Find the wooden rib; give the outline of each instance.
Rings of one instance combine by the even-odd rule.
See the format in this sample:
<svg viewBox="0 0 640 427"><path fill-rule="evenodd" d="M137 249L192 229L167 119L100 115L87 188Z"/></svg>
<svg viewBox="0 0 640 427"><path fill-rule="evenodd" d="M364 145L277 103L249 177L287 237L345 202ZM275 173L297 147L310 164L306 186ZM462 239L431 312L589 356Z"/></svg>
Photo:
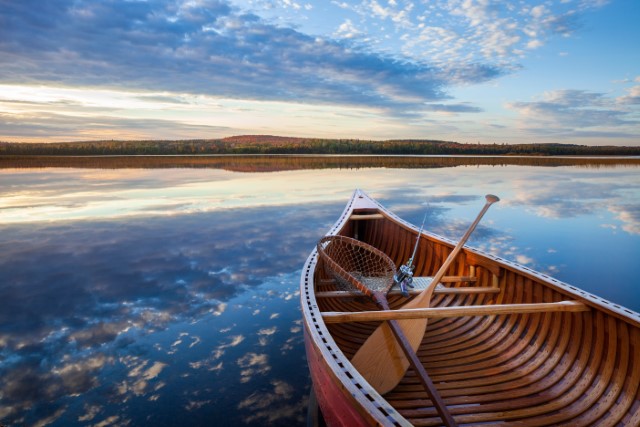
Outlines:
<svg viewBox="0 0 640 427"><path fill-rule="evenodd" d="M405 355L409 361L411 367L414 372L420 379L421 384L428 395L440 418L447 427L457 427L457 424L438 392L429 376L411 346L406 340L399 325L395 320L388 322L394 335L400 342ZM383 308L388 309L388 307Z"/></svg>
<svg viewBox="0 0 640 427"><path fill-rule="evenodd" d="M557 366L553 359L542 360L540 364L540 360L532 359L531 364L536 364L533 370L528 364L521 368L511 372L505 367L499 367L505 370L503 374L502 383L499 387L502 391L493 386L491 391L487 397L487 393L481 393L474 396L469 396L460 388L472 385L468 380L462 381L458 381L460 391L456 391L452 388L450 392L442 392L452 397L452 393L464 393L464 397L448 399L449 404L455 404L459 405L472 402L475 403L485 402L482 407L483 411L504 409L507 404L512 408L519 406L526 407L534 403L531 397L533 394L547 387L539 379L544 378L553 368ZM465 408L459 408L458 413L472 413L478 411L469 406ZM526 396L526 399L521 399L518 403L514 398ZM475 371L471 371L469 375L475 378L476 374ZM563 340L563 344L568 343L568 340ZM507 381L507 376L513 377ZM509 386L508 384L514 385L517 387ZM508 389L508 393L503 391Z"/></svg>
<svg viewBox="0 0 640 427"><path fill-rule="evenodd" d="M362 240L370 244L375 247L379 247L377 243L378 243L377 238L378 234L377 233L380 227L379 226L383 221L373 221L369 222L364 222L365 228L363 232Z"/></svg>
<svg viewBox="0 0 640 427"><path fill-rule="evenodd" d="M625 399L619 399L620 404L616 408L609 411L612 415L608 420L602 420L602 425L616 425L618 422L623 425L640 425L640 335L640 331L636 327L632 331L630 340L631 344L631 351L630 355L631 367L633 374L628 377L623 391ZM635 404L635 411L633 408Z"/></svg>
<svg viewBox="0 0 640 427"><path fill-rule="evenodd" d="M519 322L523 331L526 325L528 329L527 334L520 337L521 332L516 332L494 345L490 342L483 346L478 346L471 351L467 351L451 355L451 360L448 364L443 361L435 365L431 362L428 368L442 381L465 380L465 387L502 382L516 378L507 376L499 376L503 373L518 370L520 376L528 372L520 367L527 364L534 357L540 342L547 332L544 328L550 324L551 314L546 314L540 322L541 316L529 316L530 322ZM473 378L482 378L481 383L473 384L470 381L469 371L473 371ZM500 360L505 354L510 356L498 363L496 359ZM467 376L459 375L465 372L465 366L467 370ZM554 340L554 334L551 334L551 340ZM519 339L512 339L515 334ZM448 387L455 387L452 382ZM487 380L483 377L492 377ZM529 365L529 370L534 365Z"/></svg>
<svg viewBox="0 0 640 427"><path fill-rule="evenodd" d="M617 331L615 325L615 319L609 317L606 321L609 340L602 349L602 353L601 362L597 371L593 378L591 383L586 386L584 390L584 395L575 400L571 405L564 407L561 413L557 413L546 415L543 419L547 422L557 424L571 420L571 424L574 425L573 420L579 419L581 415L601 399L608 385L613 379L614 368L616 359L620 356L616 343L617 339Z"/></svg>
<svg viewBox="0 0 640 427"><path fill-rule="evenodd" d="M618 327L620 350L618 358L609 358L607 361L607 367L613 367L612 377L608 382L601 381L598 383L603 384L603 392L594 402L592 397L596 394L594 388L591 389L589 399L594 403L578 417L571 418L571 425L584 425L589 423L593 420L597 419L609 411L622 391L622 387L626 375L629 362L629 339L627 327L623 324L619 324ZM567 426L570 424L560 424Z"/></svg>
<svg viewBox="0 0 640 427"><path fill-rule="evenodd" d="M441 319L440 322L431 322L419 351L419 354L428 354L431 362L427 369L432 369L438 359L448 363L456 352L464 351L468 348L472 348L479 352L485 343L490 341L496 345L507 333L499 335L500 327L506 321L507 317L503 316L499 318L491 317L474 317ZM494 302L502 303L505 295L501 293ZM510 302L521 302L521 299L509 299Z"/></svg>
<svg viewBox="0 0 640 427"><path fill-rule="evenodd" d="M532 324L527 335L515 340L505 340L493 347L486 347L486 352L476 354L471 357L455 359L451 363L439 368L434 367L430 364L430 372L441 381L470 380L469 371L472 367L474 378L482 378L483 384L487 384L487 381L494 382L505 382L513 377L498 377L504 373L518 371L517 375L525 375L537 366L536 362L532 362L535 358L541 342L547 342L541 340L541 334L549 331L548 343L556 343L560 331L547 329L552 323L552 315L547 313L543 316L529 316L537 322ZM495 359L504 354L512 354L507 360L497 364ZM473 384L465 383L465 388ZM492 377L486 381L485 377ZM543 317L541 321L537 320Z"/></svg>
<svg viewBox="0 0 640 427"><path fill-rule="evenodd" d="M432 274L432 270L429 268L432 262L434 250L433 249L434 246L432 241L427 238L420 240L418 252L420 255L416 261L416 266L414 274L417 276L427 276Z"/></svg>
<svg viewBox="0 0 640 427"><path fill-rule="evenodd" d="M531 390L530 388L526 391L529 393L530 393L534 390ZM533 402L526 401L522 401L527 403L528 404ZM489 409L485 404L484 408ZM497 405L493 404L494 407ZM557 378L559 377L554 377ZM538 401L537 403L539 403ZM502 407L501 409L503 409Z"/></svg>
<svg viewBox="0 0 640 427"><path fill-rule="evenodd" d="M484 340L492 336L499 330L499 325L492 316L482 317L474 317L448 318L441 319L451 321L430 332L425 338L420 348L422 352L428 352L431 356L438 357L438 355L451 352L461 348L465 348L469 346L468 342L474 339L479 335L485 335ZM457 347L442 347L443 341Z"/></svg>
<svg viewBox="0 0 640 427"><path fill-rule="evenodd" d="M466 319L445 318L441 319L435 319L431 321L428 330L428 342L435 343L443 339L448 339L448 331L455 331L459 335L463 324L466 323L470 325L479 320ZM488 298L480 293L473 298L465 299L458 298L452 299L450 303L443 298L439 303L432 306L469 305L482 305L490 303L495 304L505 303L510 301L505 301L505 295L502 291L494 297Z"/></svg>
<svg viewBox="0 0 640 427"><path fill-rule="evenodd" d="M552 374L548 374L548 371L542 374L542 380L528 376L519 380L519 387L514 389L505 385L486 387L477 387L472 390L451 391L443 391L444 396L455 396L462 392L463 396L447 398L446 400L449 405L458 405L454 413L473 413L478 412L478 408L459 406L466 404L476 405L482 403L482 411L489 411L504 410L508 408L527 407L545 401L545 395L541 394L535 397L535 393L547 389L565 376L569 379L565 383L569 389L572 384L571 378L576 379L578 375L569 375L565 369L574 366L573 360L579 349L579 344L574 341L572 345L572 352L573 356L563 355L563 362L552 366L554 370ZM556 394L552 392L546 399L552 399ZM509 389L506 393L503 389ZM546 365L550 363L545 360ZM466 382L459 382L465 385Z"/></svg>
<svg viewBox="0 0 640 427"><path fill-rule="evenodd" d="M457 352L463 351L473 346L474 342L478 343L482 343L489 339L496 340L501 338L495 333L499 333L501 324L506 322L506 316L497 317L493 316L475 316L473 317L445 318L439 320L454 320L444 327L438 328L437 335L433 335L433 339L429 341L426 335L420 348L419 353L429 354L431 362L436 362L439 360L450 360L451 355Z"/></svg>
<svg viewBox="0 0 640 427"><path fill-rule="evenodd" d="M455 402L457 404L462 403L464 402ZM567 341L568 340L563 341L566 343ZM448 399L448 403L452 403L449 401ZM473 374L473 370L470 371L472 371L471 373ZM471 385L467 383L466 385ZM469 367L472 368L472 367L473 366ZM555 314L558 315L560 314ZM475 410L478 408L474 409Z"/></svg>
<svg viewBox="0 0 640 427"><path fill-rule="evenodd" d="M459 337L456 341L461 345L447 345L447 353L434 351L433 361L445 358L449 360L453 357L452 352L464 352L466 362L470 361L469 357L473 357L472 361L481 356L486 352L483 348L489 349L489 358L492 358L497 347L511 345L516 338L520 336L527 323L518 321L521 317L505 316L499 317L491 317L487 318L490 322L485 328L479 327L474 328L476 332L473 336L473 340L467 333L467 337L462 341ZM507 292L502 295L502 299L497 302L501 304L512 304L529 303L533 301L525 299L524 291L527 287L527 283L522 283L514 288L510 288ZM443 356L434 356L439 353ZM517 328L512 325L518 325Z"/></svg>
<svg viewBox="0 0 640 427"><path fill-rule="evenodd" d="M391 259L395 261L396 257L395 256L399 248L398 242L402 242L398 238L397 234L398 230L392 223L385 221L382 226L382 234L386 237L383 241L380 249L388 255Z"/></svg>
<svg viewBox="0 0 640 427"><path fill-rule="evenodd" d="M399 259L397 261L398 265L404 264L408 261L412 254L413 250L416 244L417 234L415 237L412 232L406 231L404 235L403 241L405 242L404 247L404 251L400 255ZM419 247L419 241L418 243L418 249ZM415 270L415 264L414 266L414 272Z"/></svg>
<svg viewBox="0 0 640 427"><path fill-rule="evenodd" d="M615 344L616 334L610 331L608 343L602 342L602 352L599 347L590 357L589 367L568 392L545 404L498 414L493 412L492 418L502 420L518 418L527 418L527 421L513 421L509 424L524 426L529 425L553 425L579 414L589 406L596 399L600 396L602 386L609 377L612 369L606 364L602 366L604 355L608 349L609 356L615 356ZM598 323L604 323L602 317ZM594 384L595 379L602 378ZM544 418L536 418L542 416Z"/></svg>
<svg viewBox="0 0 640 427"><path fill-rule="evenodd" d="M445 397L445 400L448 405L458 405L451 408L454 415L460 414L465 412L469 415L455 416L461 423L474 422L490 422L505 418L503 412L498 412L480 413L486 411L507 411L511 408L518 407L526 408L533 404L540 403L541 399L544 401L552 401L558 394L547 391L532 398L531 397L521 398L516 401L512 400L513 395L520 390L511 390L506 393L495 393L496 386L492 386L488 391L480 393L471 400L468 397L463 400L446 398L448 394L446 390L442 393ZM564 383L570 391L571 387L582 372L581 369L573 374L566 374L567 379ZM432 419L426 418L414 423L415 425L438 425L437 419ZM548 378L552 378L557 381L559 377L556 375L549 375ZM521 393L529 394L532 390L524 389ZM477 404L484 401L489 403L483 403L479 408ZM573 369L576 365L570 362L569 364ZM474 406L459 406L465 404ZM576 345L576 349L580 346Z"/></svg>
<svg viewBox="0 0 640 427"><path fill-rule="evenodd" d="M555 385L546 390L547 402L533 406L520 406L525 409L511 409L507 411L479 413L463 416L464 422L475 423L483 423L489 420L494 421L529 417L553 411L562 410L567 407L584 394L591 383L600 364L601 358L601 353L592 354L582 351L577 363L571 364L571 368L559 382L557 377L553 378ZM604 333L598 333L594 348L600 348L604 343ZM525 402L532 399L523 398ZM517 421L512 422L517 425Z"/></svg>
<svg viewBox="0 0 640 427"><path fill-rule="evenodd" d="M390 248L387 252L390 258L396 262L396 264L400 264L406 262L403 255L406 251L406 247L410 245L406 238L408 235L405 230L394 226L394 223L387 223L385 235L392 237L386 241Z"/></svg>
<svg viewBox="0 0 640 427"><path fill-rule="evenodd" d="M449 307L439 307L419 309L406 309L382 311L338 312L323 312L322 316L325 323L377 321L450 317L471 316L479 316L509 314L550 312L577 312L591 310L584 303L577 301L561 301L554 303L510 304L498 305L467 306Z"/></svg>
<svg viewBox="0 0 640 427"><path fill-rule="evenodd" d="M430 357L432 361L441 361L437 364L430 362L430 367L434 368L440 365L447 367L454 363L461 365L495 360L503 351L512 354L517 353L517 349L529 341L532 334L537 334L537 339L541 340L547 332L543 326L542 331L538 331L541 317L537 316L522 317L508 316L502 316L495 319L488 331L476 335L466 341L464 345L450 346L446 347L456 352L443 353L442 357ZM523 335L525 331L528 335Z"/></svg>
<svg viewBox="0 0 640 427"><path fill-rule="evenodd" d="M471 348L481 351L485 344L490 342L494 345L508 335L517 336L510 333L511 328L502 328L503 324L509 321L507 316L502 316L498 318L492 316L482 317L445 318L441 320L449 322L443 327L439 327L443 322L438 323L434 322L425 335L420 351L429 352L431 362L442 360L450 360L452 352L461 351ZM518 296L514 299L509 297L511 292L499 295L496 304L523 302L521 298L522 288L518 287Z"/></svg>

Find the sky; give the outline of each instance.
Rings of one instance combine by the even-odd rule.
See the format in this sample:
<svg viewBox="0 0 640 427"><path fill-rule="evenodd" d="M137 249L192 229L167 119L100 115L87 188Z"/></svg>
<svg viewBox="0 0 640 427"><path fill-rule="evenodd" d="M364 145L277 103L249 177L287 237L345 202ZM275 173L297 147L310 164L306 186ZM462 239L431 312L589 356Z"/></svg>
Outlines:
<svg viewBox="0 0 640 427"><path fill-rule="evenodd" d="M41 142L100 140L221 138L234 135L255 134L328 138L391 139L412 138L437 139L469 143L570 143L586 145L640 145L640 2L633 0L496 1L488 0L111 0L99 1L77 0L0 0L0 141Z"/></svg>

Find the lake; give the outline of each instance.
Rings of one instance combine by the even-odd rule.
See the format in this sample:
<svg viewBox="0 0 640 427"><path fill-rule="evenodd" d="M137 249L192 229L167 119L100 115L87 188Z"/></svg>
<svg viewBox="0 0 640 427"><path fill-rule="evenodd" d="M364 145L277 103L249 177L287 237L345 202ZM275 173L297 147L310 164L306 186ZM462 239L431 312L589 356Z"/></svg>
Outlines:
<svg viewBox="0 0 640 427"><path fill-rule="evenodd" d="M363 189L406 220L419 224L426 213L428 230L457 241L484 204L484 195L491 192L503 199L489 211L467 244L522 264L638 312L640 264L640 159L401 157L204 156L0 159L0 424L9 426L258 425L304 425L310 384L304 352L298 285L302 264L317 241L338 218L355 187Z"/></svg>

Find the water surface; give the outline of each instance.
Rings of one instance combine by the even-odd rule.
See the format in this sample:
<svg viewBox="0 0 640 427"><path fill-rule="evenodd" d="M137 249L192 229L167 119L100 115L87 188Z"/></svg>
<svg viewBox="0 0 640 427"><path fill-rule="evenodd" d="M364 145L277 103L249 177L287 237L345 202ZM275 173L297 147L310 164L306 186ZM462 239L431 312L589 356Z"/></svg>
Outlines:
<svg viewBox="0 0 640 427"><path fill-rule="evenodd" d="M300 269L311 248L336 220L355 187L363 189L409 221L419 223L426 211L429 230L457 241L482 206L487 192L499 195L502 200L490 210L468 244L533 268L631 309L640 312L638 288L640 241L640 163L639 159L583 161L524 159L436 160L423 158L397 159L276 158L207 159L198 158L166 159L68 159L28 164L4 159L0 163L0 379L0 423L11 426L30 425L304 425L309 381L302 340L298 285Z"/></svg>

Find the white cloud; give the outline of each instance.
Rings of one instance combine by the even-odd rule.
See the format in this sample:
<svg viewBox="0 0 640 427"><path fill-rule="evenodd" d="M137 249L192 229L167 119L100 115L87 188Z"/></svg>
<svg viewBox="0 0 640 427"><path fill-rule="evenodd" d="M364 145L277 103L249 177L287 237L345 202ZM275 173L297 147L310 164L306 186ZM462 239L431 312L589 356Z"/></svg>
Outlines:
<svg viewBox="0 0 640 427"><path fill-rule="evenodd" d="M640 205L621 204L623 205L615 205L610 207L609 209L616 214L618 219L623 223L622 229L630 234L640 235Z"/></svg>
<svg viewBox="0 0 640 427"><path fill-rule="evenodd" d="M515 111L521 116L521 129L535 134L544 135L596 137L608 138L623 137L630 137L634 132L639 121L633 117L639 112L637 105L640 105L640 98L636 99L636 93L632 88L628 96L615 98L603 93L592 92L581 90L557 90L544 93L541 100L526 102L509 102L506 107Z"/></svg>
<svg viewBox="0 0 640 427"><path fill-rule="evenodd" d="M259 374L263 375L270 371L271 367L268 363L268 356L265 354L259 354L252 352L248 352L240 358L236 362L239 367L243 368L240 372L240 382L245 383L249 382L255 374Z"/></svg>
<svg viewBox="0 0 640 427"><path fill-rule="evenodd" d="M261 329L256 333L259 335L263 335L268 336L273 335L277 330L277 328L278 327L274 326L270 328L265 328Z"/></svg>
<svg viewBox="0 0 640 427"><path fill-rule="evenodd" d="M339 26L334 35L339 38L350 39L357 37L362 34L354 25L350 19L347 19Z"/></svg>
<svg viewBox="0 0 640 427"><path fill-rule="evenodd" d="M235 347L236 346L240 344L245 339L243 335L237 335L232 337L231 338L231 342L227 344L219 346L219 348Z"/></svg>
<svg viewBox="0 0 640 427"><path fill-rule="evenodd" d="M146 380L148 380L156 378L167 365L167 364L160 362L156 362L142 374L142 378Z"/></svg>
<svg viewBox="0 0 640 427"><path fill-rule="evenodd" d="M534 39L528 42L526 46L529 49L535 49L542 46L544 44L540 40Z"/></svg>
<svg viewBox="0 0 640 427"><path fill-rule="evenodd" d="M528 265L533 263L534 261L531 257L524 255L520 254L516 256L516 260L519 264Z"/></svg>
<svg viewBox="0 0 640 427"><path fill-rule="evenodd" d="M530 12L534 19L539 19L544 15L549 13L548 9L543 5L540 5L533 7Z"/></svg>
<svg viewBox="0 0 640 427"><path fill-rule="evenodd" d="M626 90L627 94L617 99L620 104L629 105L640 105L640 86L634 86Z"/></svg>
<svg viewBox="0 0 640 427"><path fill-rule="evenodd" d="M120 417L116 415L109 417L102 421L93 425L92 427L105 427L112 426L120 420Z"/></svg>
<svg viewBox="0 0 640 427"><path fill-rule="evenodd" d="M131 379L124 379L117 387L117 391L126 402L132 395L141 396L147 393L147 389L150 381L155 380L160 374L164 368L169 365L162 362L157 361L148 367L150 360L143 360L134 356L127 356L120 358L121 363L130 368L127 376ZM155 391L160 387L156 387L153 391Z"/></svg>
<svg viewBox="0 0 640 427"><path fill-rule="evenodd" d="M94 419L101 411L102 410L102 406L85 404L84 406L85 414L78 417L78 421L82 422L86 421L90 421Z"/></svg>
<svg viewBox="0 0 640 427"><path fill-rule="evenodd" d="M52 423L56 420L66 412L67 407L66 406L57 410L52 414L48 416L36 421L33 425L33 427L44 427Z"/></svg>
<svg viewBox="0 0 640 427"><path fill-rule="evenodd" d="M249 424L279 424L286 420L286 424L303 424L304 418L298 418L305 401L299 401L296 403L291 403L291 399L295 399L295 388L288 383L281 380L271 380L272 389L265 392L257 391L241 401L237 407L247 414L244 418L244 421Z"/></svg>

